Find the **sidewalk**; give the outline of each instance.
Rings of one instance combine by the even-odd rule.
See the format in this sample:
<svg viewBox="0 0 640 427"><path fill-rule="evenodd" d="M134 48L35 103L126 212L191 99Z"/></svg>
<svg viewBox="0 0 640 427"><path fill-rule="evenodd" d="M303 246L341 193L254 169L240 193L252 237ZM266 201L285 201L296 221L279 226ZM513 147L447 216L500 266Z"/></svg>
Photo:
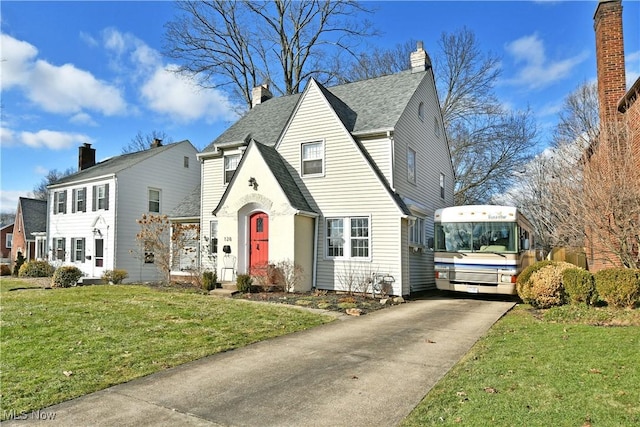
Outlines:
<svg viewBox="0 0 640 427"><path fill-rule="evenodd" d="M41 425L52 426L343 426L396 426L421 400L436 383L506 311L513 307L513 302L467 298L450 299L434 296L378 311L362 317L345 318L310 330L258 343L236 350L212 356L56 405L28 415L26 420L15 420L2 423L7 426ZM54 420L36 420L48 414L55 414Z"/></svg>

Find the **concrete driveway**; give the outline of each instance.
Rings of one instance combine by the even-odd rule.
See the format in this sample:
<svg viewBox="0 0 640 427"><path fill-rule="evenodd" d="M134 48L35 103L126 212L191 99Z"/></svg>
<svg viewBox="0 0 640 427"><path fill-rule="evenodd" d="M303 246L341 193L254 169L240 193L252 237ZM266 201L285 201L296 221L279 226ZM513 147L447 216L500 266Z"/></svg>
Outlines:
<svg viewBox="0 0 640 427"><path fill-rule="evenodd" d="M202 426L395 426L406 417L436 383L504 313L513 307L513 301L469 297L447 298L436 295L358 317L346 317L314 329L262 342L236 350L212 356L91 394L25 415L28 419L9 421L2 425L42 424L49 426L152 426L163 425ZM40 421L48 412L56 415L54 420Z"/></svg>

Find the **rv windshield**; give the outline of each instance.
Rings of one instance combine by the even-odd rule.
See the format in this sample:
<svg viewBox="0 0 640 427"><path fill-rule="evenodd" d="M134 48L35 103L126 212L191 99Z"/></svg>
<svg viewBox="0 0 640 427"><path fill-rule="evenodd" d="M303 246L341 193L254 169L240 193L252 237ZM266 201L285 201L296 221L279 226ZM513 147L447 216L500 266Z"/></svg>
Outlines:
<svg viewBox="0 0 640 427"><path fill-rule="evenodd" d="M468 222L452 222L448 223L435 223L435 251L446 252L487 252L492 253L517 252L517 234L516 223L512 222L480 222L476 223Z"/></svg>

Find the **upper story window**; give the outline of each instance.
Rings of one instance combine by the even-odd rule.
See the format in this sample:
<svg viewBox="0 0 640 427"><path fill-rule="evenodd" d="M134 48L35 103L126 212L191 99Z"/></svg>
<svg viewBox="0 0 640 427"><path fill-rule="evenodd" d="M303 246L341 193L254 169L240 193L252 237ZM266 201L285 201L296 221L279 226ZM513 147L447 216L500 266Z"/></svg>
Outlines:
<svg viewBox="0 0 640 427"><path fill-rule="evenodd" d="M157 189L149 189L148 192L148 208L149 212L154 213L160 213L160 201L161 191Z"/></svg>
<svg viewBox="0 0 640 427"><path fill-rule="evenodd" d="M420 102L418 108L418 117L422 120L424 120L424 102Z"/></svg>
<svg viewBox="0 0 640 427"><path fill-rule="evenodd" d="M434 117L434 132L437 137L439 137L441 136L441 132L440 125L439 121L437 117Z"/></svg>
<svg viewBox="0 0 640 427"><path fill-rule="evenodd" d="M237 168L241 158L240 153L235 155L225 156L224 159L224 183L227 184L230 182Z"/></svg>
<svg viewBox="0 0 640 427"><path fill-rule="evenodd" d="M184 156L183 160L183 164L184 168L189 168L189 158L188 156Z"/></svg>
<svg viewBox="0 0 640 427"><path fill-rule="evenodd" d="M442 172L440 175L440 196L443 200L445 197L445 176Z"/></svg>
<svg viewBox="0 0 640 427"><path fill-rule="evenodd" d="M324 142L314 142L312 143L306 143L301 145L301 152L302 176L317 175L322 175L324 172Z"/></svg>
<svg viewBox="0 0 640 427"><path fill-rule="evenodd" d="M344 258L348 259L357 258L369 258L370 254L370 221L369 217L346 217L342 218L327 218L326 223L326 256L330 258Z"/></svg>
<svg viewBox="0 0 640 427"><path fill-rule="evenodd" d="M93 211L100 210L109 210L109 184L102 184L100 185L93 186Z"/></svg>
<svg viewBox="0 0 640 427"><path fill-rule="evenodd" d="M64 191L58 191L54 192L54 209L53 213L56 214L62 214L66 213L66 190Z"/></svg>
<svg viewBox="0 0 640 427"><path fill-rule="evenodd" d="M416 182L416 152L412 149L408 147L407 154L407 174L408 172L407 178L409 182L414 183Z"/></svg>
<svg viewBox="0 0 640 427"><path fill-rule="evenodd" d="M73 189L72 200L72 212L86 212L86 188Z"/></svg>

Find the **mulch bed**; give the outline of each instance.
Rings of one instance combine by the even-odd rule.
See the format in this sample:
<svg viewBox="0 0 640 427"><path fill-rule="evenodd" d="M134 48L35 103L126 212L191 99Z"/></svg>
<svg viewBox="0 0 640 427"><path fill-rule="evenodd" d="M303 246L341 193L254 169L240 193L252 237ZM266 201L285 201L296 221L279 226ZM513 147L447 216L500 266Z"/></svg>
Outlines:
<svg viewBox="0 0 640 427"><path fill-rule="evenodd" d="M394 298L388 298L386 304L381 303L380 299L358 294L351 294L332 292L318 291L310 293L263 292L243 293L236 294L233 298L264 302L278 303L339 312L358 315L362 315L391 306L401 302L394 302Z"/></svg>

